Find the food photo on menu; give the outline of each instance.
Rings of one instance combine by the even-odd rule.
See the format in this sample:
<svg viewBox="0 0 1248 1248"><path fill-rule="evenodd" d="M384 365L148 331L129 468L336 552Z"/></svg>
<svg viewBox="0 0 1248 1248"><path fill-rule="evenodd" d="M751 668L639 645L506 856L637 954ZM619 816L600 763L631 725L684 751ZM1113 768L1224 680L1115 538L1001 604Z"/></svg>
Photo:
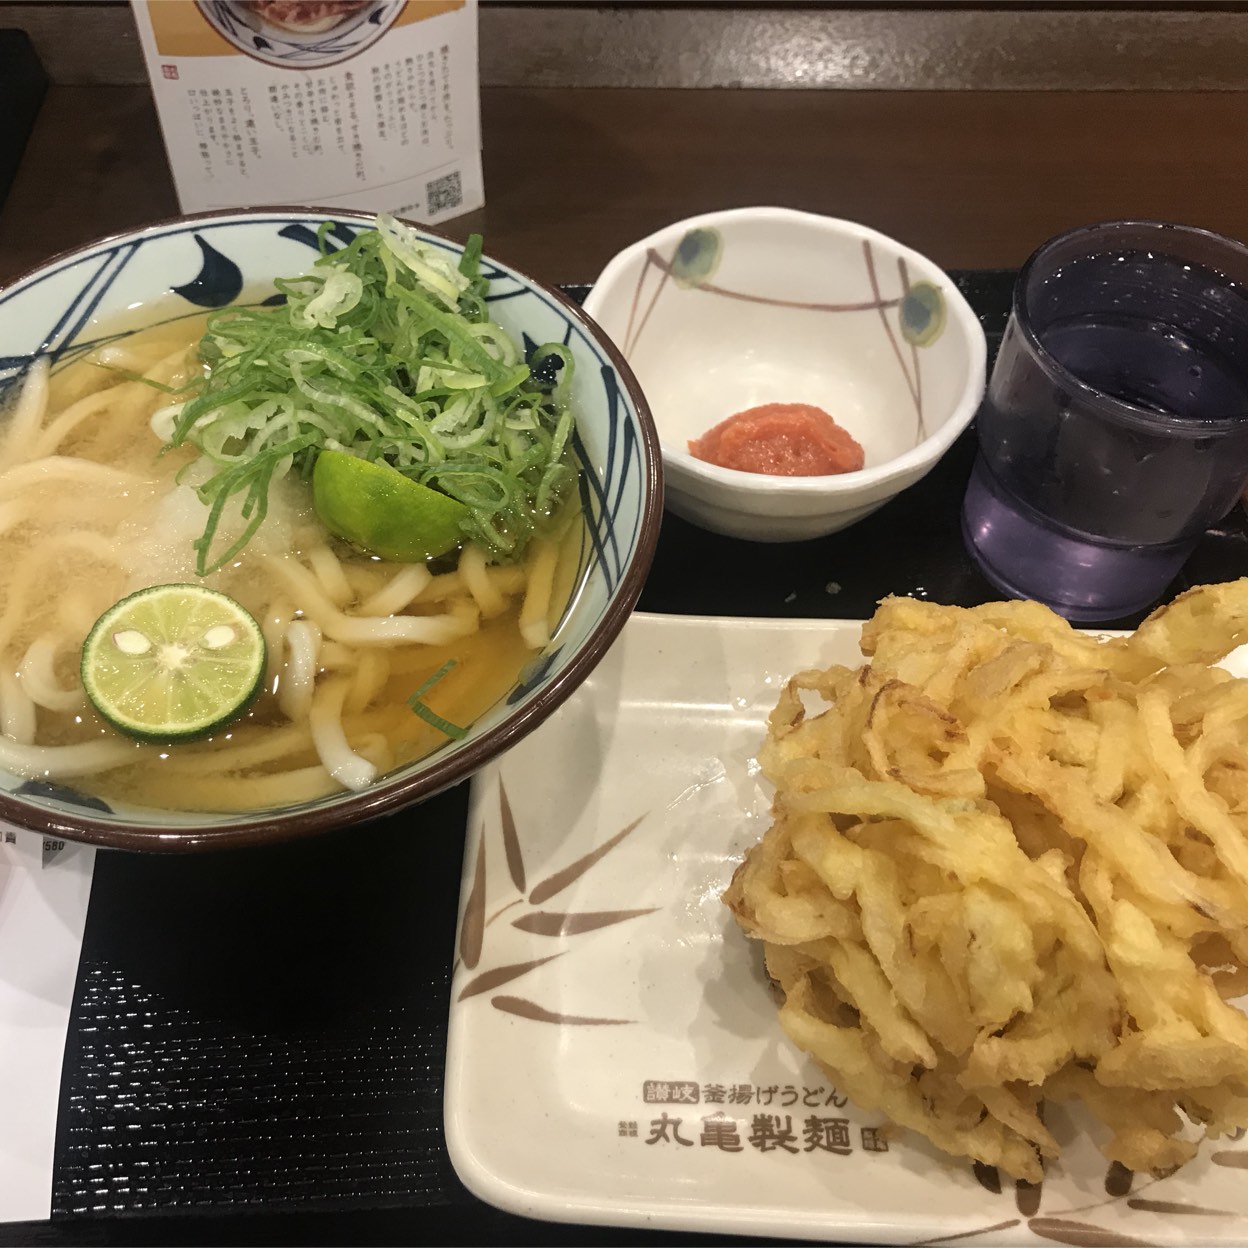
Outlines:
<svg viewBox="0 0 1248 1248"><path fill-rule="evenodd" d="M28 1242L207 1209L241 1243L257 1215L336 1219L271 1231L281 1242L364 1237L352 1215L435 1216L448 1241L664 1241L666 1235L902 1244L1235 1245L1248 1233L1248 511L1248 247L1230 232L1129 210L1047 223L1008 270L947 266L929 239L801 195L699 195L602 225L579 283L506 257L526 237L485 175L480 7L471 0L132 0L174 215L89 233L0 281L0 954L0 1116L24 1142L0 1173L0 1244ZM527 188L558 194L556 173L526 165Z"/></svg>
<svg viewBox="0 0 1248 1248"><path fill-rule="evenodd" d="M323 34L339 25L348 18L369 7L369 0L243 0L243 6L263 21L276 28L298 34Z"/></svg>

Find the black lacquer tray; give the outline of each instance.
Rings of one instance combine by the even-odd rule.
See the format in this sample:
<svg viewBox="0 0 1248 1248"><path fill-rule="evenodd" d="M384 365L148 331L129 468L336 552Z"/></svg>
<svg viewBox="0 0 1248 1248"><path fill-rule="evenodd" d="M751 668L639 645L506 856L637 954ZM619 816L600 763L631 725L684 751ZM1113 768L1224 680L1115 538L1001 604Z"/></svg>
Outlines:
<svg viewBox="0 0 1248 1248"><path fill-rule="evenodd" d="M467 795L465 785L396 816L293 845L207 856L150 857L105 850L99 853L65 1057L50 1223L0 1226L0 1243L338 1243L347 1242L574 1243L696 1242L700 1236L540 1224L494 1211L466 1192L452 1170L443 1139L441 1099L448 1005ZM997 596L963 554L958 511L975 444L968 432L924 481L861 523L828 538L785 546L757 545L710 535L667 515L654 566L639 607L650 612L806 618L867 617L887 593L908 593L968 606ZM1229 579L1248 572L1248 527L1239 508L1224 525L1209 533L1168 595L1191 583ZM995 347L1007 315L1012 273L978 272L956 275Z"/></svg>

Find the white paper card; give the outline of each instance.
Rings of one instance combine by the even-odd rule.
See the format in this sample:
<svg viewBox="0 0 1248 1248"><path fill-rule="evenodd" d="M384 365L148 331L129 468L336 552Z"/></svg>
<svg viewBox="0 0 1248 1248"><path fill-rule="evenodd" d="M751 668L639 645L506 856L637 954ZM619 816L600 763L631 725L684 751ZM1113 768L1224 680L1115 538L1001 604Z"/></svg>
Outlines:
<svg viewBox="0 0 1248 1248"><path fill-rule="evenodd" d="M82 942L95 858L95 848L0 825L0 1221L47 1219L51 1212L54 1149L64 1049Z"/></svg>
<svg viewBox="0 0 1248 1248"><path fill-rule="evenodd" d="M278 204L382 210L430 224L480 207L484 201L481 165L476 0L132 0L173 175L184 212Z"/></svg>

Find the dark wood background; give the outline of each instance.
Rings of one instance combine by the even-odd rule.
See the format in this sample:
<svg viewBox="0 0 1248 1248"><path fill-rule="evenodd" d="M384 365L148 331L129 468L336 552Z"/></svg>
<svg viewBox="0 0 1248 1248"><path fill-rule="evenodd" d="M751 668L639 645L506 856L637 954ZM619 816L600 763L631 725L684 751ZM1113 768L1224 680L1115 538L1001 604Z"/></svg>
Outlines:
<svg viewBox="0 0 1248 1248"><path fill-rule="evenodd" d="M480 229L494 254L549 282L590 282L614 251L666 222L714 207L770 202L857 219L897 236L950 268L1014 267L1043 239L1075 223L1125 216L1173 219L1248 238L1248 6L1241 3L920 3L864 4L515 3L481 0L480 16L486 208L447 227L455 236ZM27 30L53 81L16 184L0 216L0 282L62 249L178 211L128 3L2 0L0 24Z"/></svg>
<svg viewBox="0 0 1248 1248"><path fill-rule="evenodd" d="M486 86L583 87L715 87L903 89L1238 89L1248 85L1248 35L1235 0L846 0L818 3L787 0L621 0L601 4L570 0L480 0L481 78ZM53 80L65 84L135 85L147 80L127 0L0 0L0 24L28 29Z"/></svg>

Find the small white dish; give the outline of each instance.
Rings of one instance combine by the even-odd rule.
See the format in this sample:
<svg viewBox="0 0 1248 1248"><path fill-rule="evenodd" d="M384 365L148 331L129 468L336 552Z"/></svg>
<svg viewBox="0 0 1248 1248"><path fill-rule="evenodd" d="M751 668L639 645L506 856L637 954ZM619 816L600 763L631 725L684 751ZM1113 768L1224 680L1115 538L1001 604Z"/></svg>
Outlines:
<svg viewBox="0 0 1248 1248"><path fill-rule="evenodd" d="M1093 1141L1100 1127L1064 1106L1050 1106L1046 1118L1064 1153L1036 1187L940 1154L914 1133L883 1134L881 1119L845 1102L827 1075L789 1044L779 1026L757 945L744 937L719 899L738 860L767 827L771 795L754 762L768 715L786 678L802 667L860 663L860 622L715 619L634 614L599 667L540 728L479 773L473 782L456 968L452 984L445 1099L447 1145L460 1179L482 1199L523 1216L582 1223L876 1243L961 1242L993 1245L1242 1244L1248 1211L1244 1142L1206 1142L1195 1161L1165 1179L1136 1176L1106 1162Z"/></svg>
<svg viewBox="0 0 1248 1248"><path fill-rule="evenodd" d="M621 251L605 266L584 307L614 341L638 376L659 430L666 473L667 506L676 514L715 532L764 542L820 537L859 520L926 475L974 416L985 384L986 341L978 319L949 276L923 255L864 225L789 209L760 207L714 212L674 223ZM801 403L822 408L858 441L866 454L863 469L839 475L781 477L720 467L692 456L688 443L736 412L769 403Z"/></svg>

